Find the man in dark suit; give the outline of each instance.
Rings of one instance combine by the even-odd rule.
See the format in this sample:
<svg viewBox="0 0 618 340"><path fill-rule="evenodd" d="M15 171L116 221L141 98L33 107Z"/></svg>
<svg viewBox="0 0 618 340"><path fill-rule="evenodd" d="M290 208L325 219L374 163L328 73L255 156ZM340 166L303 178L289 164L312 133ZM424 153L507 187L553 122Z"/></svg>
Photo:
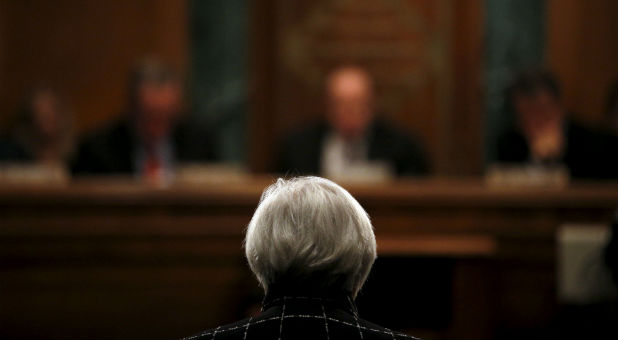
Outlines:
<svg viewBox="0 0 618 340"><path fill-rule="evenodd" d="M499 136L497 144L497 161L501 163L522 164L535 164L547 166L565 165L573 178L610 179L618 178L618 159L615 154L618 149L618 138L608 133L594 130L577 123L568 117L567 110L562 106L559 86L553 75L545 71L533 71L520 74L507 91L508 108L514 112L517 122L516 126L505 131Z"/></svg>
<svg viewBox="0 0 618 340"><path fill-rule="evenodd" d="M280 179L264 191L259 204L247 228L245 243L245 253L249 265L266 294L260 314L241 321L208 330L184 339L268 340L284 339L295 340L347 340L352 339L375 340L416 339L361 319L355 305L354 301L369 273L376 256L376 241L369 216L356 200L343 188L331 181L317 177L302 177L289 180Z"/></svg>
<svg viewBox="0 0 618 340"><path fill-rule="evenodd" d="M329 177L343 177L360 168L382 166L397 175L426 175L429 170L423 148L410 136L375 116L373 82L369 74L362 68L349 66L336 69L327 79L326 88L328 103L326 120L322 122L286 137L280 148L277 167L279 172L297 174L319 174Z"/></svg>
<svg viewBox="0 0 618 340"><path fill-rule="evenodd" d="M204 129L181 120L181 86L177 75L171 68L155 60L148 60L141 63L132 74L130 82L129 110L127 116L87 138L80 144L72 169L75 175L92 175L111 174L132 175L156 182L164 181L173 175L174 168L178 163L210 161L214 159L214 150L209 133Z"/></svg>

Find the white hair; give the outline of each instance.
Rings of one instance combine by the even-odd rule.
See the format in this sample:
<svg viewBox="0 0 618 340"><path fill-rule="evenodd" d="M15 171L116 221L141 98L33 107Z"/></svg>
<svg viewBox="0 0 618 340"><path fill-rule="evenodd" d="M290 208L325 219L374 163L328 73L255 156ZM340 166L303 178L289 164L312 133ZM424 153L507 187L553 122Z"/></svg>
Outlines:
<svg viewBox="0 0 618 340"><path fill-rule="evenodd" d="M356 200L343 188L331 181L318 177L301 177L288 180L279 179L265 190L258 206L248 226L245 241L246 256L251 269L267 293L270 285L277 284L313 282L323 285L325 289L337 289L344 290L355 297L365 281L376 257L376 243L372 225L366 212Z"/></svg>

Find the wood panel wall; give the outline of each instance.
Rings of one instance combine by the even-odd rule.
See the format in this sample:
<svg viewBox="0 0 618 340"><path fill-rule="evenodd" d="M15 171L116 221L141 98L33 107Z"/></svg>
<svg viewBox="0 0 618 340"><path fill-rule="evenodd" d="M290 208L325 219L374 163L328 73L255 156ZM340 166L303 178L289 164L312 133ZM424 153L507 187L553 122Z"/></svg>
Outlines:
<svg viewBox="0 0 618 340"><path fill-rule="evenodd" d="M124 109L127 73L136 61L146 55L156 55L181 68L185 67L187 40L186 1L146 0L113 0L107 1L85 0L67 0L49 1L25 0L21 1L0 0L0 76L0 124L7 124L28 88L37 82L47 82L58 88L67 99L74 112L78 131L82 132L102 125L120 113Z"/></svg>
<svg viewBox="0 0 618 340"><path fill-rule="evenodd" d="M606 101L607 92L610 84L618 78L618 1L612 0L547 0L547 57L549 66L556 72L562 82L565 105L580 119L592 124L602 124Z"/></svg>

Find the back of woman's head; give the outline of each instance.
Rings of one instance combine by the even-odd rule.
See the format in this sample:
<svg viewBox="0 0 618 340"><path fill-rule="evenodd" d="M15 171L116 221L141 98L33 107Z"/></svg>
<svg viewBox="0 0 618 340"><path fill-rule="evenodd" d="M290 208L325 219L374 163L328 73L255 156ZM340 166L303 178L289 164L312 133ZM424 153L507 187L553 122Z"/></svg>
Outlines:
<svg viewBox="0 0 618 340"><path fill-rule="evenodd" d="M343 188L331 181L317 177L302 177L288 180L280 179L265 190L248 228L245 242L246 254L250 267L263 287L268 293L270 287L303 286L311 285L315 290L345 291L355 297L362 286L376 257L376 243L372 225L367 214L357 201Z"/></svg>

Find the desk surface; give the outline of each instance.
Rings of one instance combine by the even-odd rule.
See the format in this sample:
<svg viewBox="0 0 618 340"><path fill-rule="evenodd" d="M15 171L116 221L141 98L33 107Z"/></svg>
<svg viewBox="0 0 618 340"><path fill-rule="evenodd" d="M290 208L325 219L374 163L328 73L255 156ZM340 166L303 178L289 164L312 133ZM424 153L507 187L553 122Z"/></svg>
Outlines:
<svg viewBox="0 0 618 340"><path fill-rule="evenodd" d="M486 185L483 181L471 179L404 179L380 183L340 183L343 187L350 191L359 201L372 205L422 205L495 206L542 207L596 207L608 209L614 208L618 199L618 185L617 181L603 182L589 182L573 183L565 187L515 186L498 187ZM172 204L206 205L210 204L225 205L256 205L262 191L275 180L267 177L256 177L241 181L173 185L166 187L156 187L125 180L97 179L77 181L70 184L46 185L9 185L0 183L0 206L21 205L95 204L116 205L132 204L147 205Z"/></svg>

